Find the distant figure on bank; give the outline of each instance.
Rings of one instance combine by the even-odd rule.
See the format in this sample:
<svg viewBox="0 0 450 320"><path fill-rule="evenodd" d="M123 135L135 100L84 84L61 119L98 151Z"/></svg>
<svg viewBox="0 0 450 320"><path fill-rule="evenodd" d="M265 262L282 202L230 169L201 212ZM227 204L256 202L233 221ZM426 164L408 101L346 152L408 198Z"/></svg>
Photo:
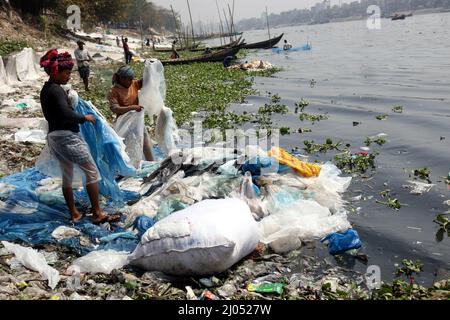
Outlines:
<svg viewBox="0 0 450 320"><path fill-rule="evenodd" d="M132 54L129 48L128 42L128 38L124 38L122 35L122 43L124 51L125 61L126 64L128 64L130 63L132 58Z"/></svg>
<svg viewBox="0 0 450 320"><path fill-rule="evenodd" d="M207 55L212 53L211 49L208 47L207 46L203 53L203 55Z"/></svg>
<svg viewBox="0 0 450 320"><path fill-rule="evenodd" d="M287 40L284 40L284 43L283 50L288 50L292 49L292 45L290 43L289 44Z"/></svg>
<svg viewBox="0 0 450 320"><path fill-rule="evenodd" d="M223 65L226 69L227 68L231 67L232 64L231 64L233 60L234 60L238 57L234 56L227 56L223 61Z"/></svg>
<svg viewBox="0 0 450 320"><path fill-rule="evenodd" d="M170 57L172 59L179 59L180 57L176 49L176 46L177 40L174 40L172 44L172 53Z"/></svg>
<svg viewBox="0 0 450 320"><path fill-rule="evenodd" d="M117 47L120 47L120 40L118 36L116 36L116 41Z"/></svg>
<svg viewBox="0 0 450 320"><path fill-rule="evenodd" d="M148 38L147 37L145 45L148 47L150 46L150 39Z"/></svg>
<svg viewBox="0 0 450 320"><path fill-rule="evenodd" d="M87 49L84 48L85 43L81 40L77 42L78 46L74 53L75 57L77 61L78 71L80 76L84 83L85 89L85 91L89 92L89 81L90 69L89 62L93 60Z"/></svg>

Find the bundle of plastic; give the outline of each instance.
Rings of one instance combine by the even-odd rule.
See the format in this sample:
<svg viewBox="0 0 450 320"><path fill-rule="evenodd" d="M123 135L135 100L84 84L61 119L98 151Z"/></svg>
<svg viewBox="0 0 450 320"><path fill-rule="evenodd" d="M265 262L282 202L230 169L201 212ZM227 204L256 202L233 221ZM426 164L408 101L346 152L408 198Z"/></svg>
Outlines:
<svg viewBox="0 0 450 320"><path fill-rule="evenodd" d="M128 260L131 264L146 270L156 270L175 275L205 275L223 272L255 249L258 243L259 237L258 229L247 205L243 201L236 199L226 199L222 200L206 200L174 214L159 222L145 233L139 245Z"/></svg>
<svg viewBox="0 0 450 320"><path fill-rule="evenodd" d="M9 83L3 60L1 56L0 57L0 93L8 93L13 91L11 87L10 88Z"/></svg>
<svg viewBox="0 0 450 320"><path fill-rule="evenodd" d="M340 194L348 188L351 178L338 177L341 173L334 165L327 163L321 167L321 175L316 178L302 178L289 174L273 178L274 185L265 188L266 196L265 205L270 215L264 218L260 223L264 243L269 244L275 252L286 252L300 247L301 241L319 239L331 233L345 231L351 227L347 219L347 214L343 207L344 203Z"/></svg>
<svg viewBox="0 0 450 320"><path fill-rule="evenodd" d="M36 80L45 75L40 69L37 56L32 48L24 48L21 52L16 54L9 57L6 67L6 72L9 84L16 84L19 82Z"/></svg>

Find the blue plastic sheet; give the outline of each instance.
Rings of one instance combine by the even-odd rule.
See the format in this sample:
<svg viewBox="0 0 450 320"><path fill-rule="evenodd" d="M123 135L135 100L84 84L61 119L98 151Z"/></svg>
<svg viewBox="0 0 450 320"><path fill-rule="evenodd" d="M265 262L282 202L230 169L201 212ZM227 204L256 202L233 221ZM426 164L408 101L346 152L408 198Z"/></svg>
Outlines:
<svg viewBox="0 0 450 320"><path fill-rule="evenodd" d="M96 117L96 122L94 126L90 123L85 123L80 126L81 134L88 145L93 159L96 164L101 176L101 181L99 181L99 189L101 194L118 202L124 202L123 194L115 180L117 176L134 176L135 170L131 164L125 162L121 152L121 146L117 136L113 130L83 99L79 98L77 103L76 110L79 114L85 115L92 114Z"/></svg>
<svg viewBox="0 0 450 320"><path fill-rule="evenodd" d="M109 242L102 243L98 240L116 233L122 233L126 230L118 228L113 231L106 230L91 223L90 218L85 218L80 222L74 225L70 222L70 214L65 204L54 204L48 205L41 202L35 190L39 185L39 181L47 177L34 168L11 176L0 179L0 182L15 186L15 190L10 191L4 202L4 206L0 210L0 241L20 242L32 245L54 244L58 243L51 235L54 230L62 225L77 229L97 247L82 247L79 238L63 239L59 244L69 247L82 256L93 250L133 251L138 243L138 238L115 237ZM86 192L82 190L74 193L77 207L89 207L90 203ZM139 199L139 194L127 191L122 191L124 201L135 201ZM116 213L117 205L111 201L104 208L105 212Z"/></svg>
<svg viewBox="0 0 450 320"><path fill-rule="evenodd" d="M1 197L5 204L0 207L0 241L21 242L30 245L58 244L70 248L82 256L94 250L111 250L132 252L136 247L140 238L120 228L110 231L93 224L89 218L85 218L75 225L70 222L70 214L65 203L61 202L59 198L54 201L41 201L40 196L35 191L40 181L48 177L41 173L35 167L20 173L0 179L0 183L12 185L16 188ZM97 120L96 125L86 124L80 126L81 133L89 146L93 158L100 172L102 179L99 184L102 195L107 196L108 202L103 209L107 213L117 213L117 209L131 201L136 202L141 196L137 193L121 190L115 180L118 175L125 176L139 176L138 172L123 159L118 139L112 130L96 112L83 100L79 99L77 104L76 111L81 114L93 114ZM58 242L51 235L54 230L61 226L67 226L79 230L83 236L91 240L89 245L82 244L79 237L63 239ZM90 202L85 190L73 192L77 208L90 208ZM164 155L158 147L154 147L153 152L157 160L163 159ZM146 226L154 225L147 221ZM158 165L152 164L150 170ZM145 224L141 223L140 228L144 228Z"/></svg>
<svg viewBox="0 0 450 320"><path fill-rule="evenodd" d="M343 253L347 251L360 248L363 245L356 230L351 229L346 232L342 234L336 233L331 234L324 238L321 242L328 241L329 250L330 254L335 255Z"/></svg>
<svg viewBox="0 0 450 320"><path fill-rule="evenodd" d="M241 170L244 173L249 171L254 179L262 175L264 168L269 172L283 173L292 170L288 166L279 164L275 158L267 157L260 157L258 156L247 161L242 165Z"/></svg>
<svg viewBox="0 0 450 320"><path fill-rule="evenodd" d="M156 222L152 218L145 216L140 216L135 220L133 228L138 231L138 237L141 238L147 230L151 228Z"/></svg>
<svg viewBox="0 0 450 320"><path fill-rule="evenodd" d="M284 52L288 53L291 52L308 51L312 49L311 43L310 45L309 43L302 46L294 47L290 49L285 50L282 48L272 48L272 53L279 53Z"/></svg>

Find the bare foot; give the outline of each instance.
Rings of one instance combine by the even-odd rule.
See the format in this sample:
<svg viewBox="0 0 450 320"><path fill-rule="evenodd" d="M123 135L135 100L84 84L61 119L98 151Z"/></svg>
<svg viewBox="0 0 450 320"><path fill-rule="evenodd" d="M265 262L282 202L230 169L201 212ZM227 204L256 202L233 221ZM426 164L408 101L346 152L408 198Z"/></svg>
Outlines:
<svg viewBox="0 0 450 320"><path fill-rule="evenodd" d="M99 212L101 213L95 213L93 214L92 223L95 224L101 224L107 222L119 222L121 217L120 215L108 215L103 212Z"/></svg>
<svg viewBox="0 0 450 320"><path fill-rule="evenodd" d="M81 219L82 221L83 215L77 210L75 210L75 211L71 213L71 218L72 222L76 223L80 221Z"/></svg>

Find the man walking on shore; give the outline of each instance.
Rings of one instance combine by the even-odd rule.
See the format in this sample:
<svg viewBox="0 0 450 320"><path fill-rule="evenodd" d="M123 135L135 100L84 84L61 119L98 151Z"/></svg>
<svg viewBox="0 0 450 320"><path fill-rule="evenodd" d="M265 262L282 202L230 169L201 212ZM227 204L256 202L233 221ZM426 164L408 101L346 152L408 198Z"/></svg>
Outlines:
<svg viewBox="0 0 450 320"><path fill-rule="evenodd" d="M80 76L84 83L85 89L85 91L89 92L89 80L90 70L89 61L93 60L87 49L84 48L85 43L81 40L77 42L78 46L74 53L75 57L77 61L78 71Z"/></svg>
<svg viewBox="0 0 450 320"><path fill-rule="evenodd" d="M131 62L132 54L129 48L128 42L128 38L124 38L122 35L122 41L124 52L125 58L125 62L127 65Z"/></svg>

